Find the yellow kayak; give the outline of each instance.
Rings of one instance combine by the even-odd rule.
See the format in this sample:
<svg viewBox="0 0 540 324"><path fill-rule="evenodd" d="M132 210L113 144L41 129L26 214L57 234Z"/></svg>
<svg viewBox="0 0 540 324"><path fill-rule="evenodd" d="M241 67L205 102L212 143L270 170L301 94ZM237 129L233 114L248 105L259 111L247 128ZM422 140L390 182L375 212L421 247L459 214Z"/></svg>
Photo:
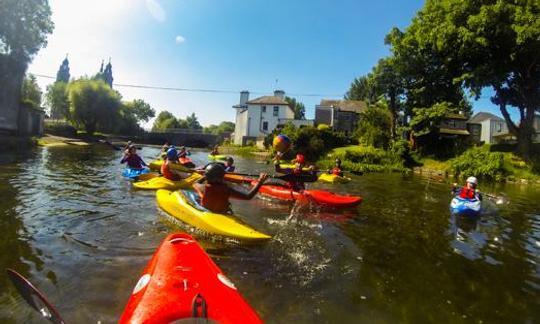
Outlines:
<svg viewBox="0 0 540 324"><path fill-rule="evenodd" d="M151 162L150 162L148 166L151 169L149 170L158 171L158 173L161 169L161 167L164 162L164 160L155 160ZM174 170L183 172L187 170L189 170L191 169L178 163L171 163L170 166L170 168Z"/></svg>
<svg viewBox="0 0 540 324"><path fill-rule="evenodd" d="M293 169L295 168L295 164L281 163L280 166L283 169ZM303 167L302 170L305 171L310 171L310 168L308 167Z"/></svg>
<svg viewBox="0 0 540 324"><path fill-rule="evenodd" d="M228 215L213 213L198 204L198 194L192 191L183 190L172 192L168 190L157 190L156 195L158 206L172 216L190 225L212 234L216 234L243 240L266 240L271 239L271 237L237 221Z"/></svg>
<svg viewBox="0 0 540 324"><path fill-rule="evenodd" d="M333 174L323 173L319 176L318 180L325 183L346 183L350 181L352 179L345 177L340 176Z"/></svg>
<svg viewBox="0 0 540 324"><path fill-rule="evenodd" d="M157 177L144 181L138 181L133 183L133 186L138 189L149 190L154 190L163 189L172 190L185 189L190 188L193 183L203 177L197 173L193 173L192 175L182 180L178 181L173 181L165 178L161 176Z"/></svg>

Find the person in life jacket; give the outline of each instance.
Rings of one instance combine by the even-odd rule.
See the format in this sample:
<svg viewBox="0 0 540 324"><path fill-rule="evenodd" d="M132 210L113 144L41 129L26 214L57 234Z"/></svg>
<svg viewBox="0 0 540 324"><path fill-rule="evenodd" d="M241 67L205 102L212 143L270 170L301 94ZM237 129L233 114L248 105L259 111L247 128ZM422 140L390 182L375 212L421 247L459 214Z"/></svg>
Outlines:
<svg viewBox="0 0 540 324"><path fill-rule="evenodd" d="M123 149L125 153L129 153L128 152L131 146L133 146L133 145L132 141L128 141L126 145L125 145Z"/></svg>
<svg viewBox="0 0 540 324"><path fill-rule="evenodd" d="M177 181L182 179L182 177L173 170L170 168L171 164L177 164L178 162L178 154L177 150L173 147L172 147L168 149L166 154L166 158L164 162L161 166L161 175L167 179L174 181Z"/></svg>
<svg viewBox="0 0 540 324"><path fill-rule="evenodd" d="M457 188L457 184L454 184L453 193L454 195L458 196L463 199L477 199L482 200L482 197L480 193L477 189L478 181L476 177L472 177L467 178L466 183L462 188Z"/></svg>
<svg viewBox="0 0 540 324"><path fill-rule="evenodd" d="M219 163L212 163L205 168L205 183L203 187L199 186L195 186L196 189L201 197L201 206L215 213L224 214L230 212L230 206L229 197L248 200L253 198L269 176L265 173L261 173L255 185L246 193L229 186L224 182L225 169L223 165Z"/></svg>
<svg viewBox="0 0 540 324"><path fill-rule="evenodd" d="M166 159L166 155L169 148L171 148L171 146L168 141L164 141L166 142L162 145L160 152L158 156L158 158L164 159L164 160Z"/></svg>
<svg viewBox="0 0 540 324"><path fill-rule="evenodd" d="M305 181L312 182L316 181L317 179L316 173L312 164L307 170L303 170L306 166L305 156L302 154L297 154L295 159L293 160L294 166L293 168L281 168L280 163L281 154L278 153L276 156L275 167L276 172L292 175L287 182L287 187L293 190L299 192L305 190Z"/></svg>
<svg viewBox="0 0 540 324"><path fill-rule="evenodd" d="M147 165L142 159L136 152L137 148L133 145L130 145L128 149L126 150L124 155L120 163L127 163L128 167L130 168L137 169L141 169L145 166Z"/></svg>
<svg viewBox="0 0 540 324"><path fill-rule="evenodd" d="M233 172L235 171L234 160L231 156L229 156L226 158L225 165L225 172Z"/></svg>
<svg viewBox="0 0 540 324"><path fill-rule="evenodd" d="M210 154L211 155L219 155L219 149L218 151L219 146L217 145L215 145L212 150Z"/></svg>
<svg viewBox="0 0 540 324"><path fill-rule="evenodd" d="M182 146L178 152L178 158L184 158L188 156L189 155L188 152L184 146Z"/></svg>
<svg viewBox="0 0 540 324"><path fill-rule="evenodd" d="M335 164L333 168L329 171L329 174L333 174L339 176L343 176L343 172L341 168L341 160L338 158L335 159Z"/></svg>

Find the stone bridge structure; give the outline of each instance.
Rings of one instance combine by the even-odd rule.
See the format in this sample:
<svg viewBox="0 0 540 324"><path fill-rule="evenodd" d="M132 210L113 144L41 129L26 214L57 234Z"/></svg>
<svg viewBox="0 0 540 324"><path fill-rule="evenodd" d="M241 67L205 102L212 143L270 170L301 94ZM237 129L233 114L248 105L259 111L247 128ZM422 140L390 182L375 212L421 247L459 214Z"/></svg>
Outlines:
<svg viewBox="0 0 540 324"><path fill-rule="evenodd" d="M205 134L200 131L186 130L173 130L175 131L154 132L150 132L140 136L139 143L156 144L160 145L167 141L172 144L178 146L183 146L200 148L204 148L216 145L222 140L222 136L211 134Z"/></svg>

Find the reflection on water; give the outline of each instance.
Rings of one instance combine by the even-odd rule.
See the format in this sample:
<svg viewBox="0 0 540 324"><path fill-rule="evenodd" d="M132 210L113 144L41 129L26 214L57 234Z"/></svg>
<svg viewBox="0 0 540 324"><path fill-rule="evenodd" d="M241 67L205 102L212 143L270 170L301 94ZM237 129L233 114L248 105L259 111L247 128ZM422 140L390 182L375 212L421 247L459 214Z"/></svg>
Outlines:
<svg viewBox="0 0 540 324"><path fill-rule="evenodd" d="M429 180L386 174L364 175L345 185L315 184L311 186L364 196L364 201L358 208L339 210L321 208L313 204L294 204L259 198L248 201L233 201L233 208L242 220L259 230L273 235L274 239L264 244L246 245L211 237L173 220L157 209L153 192L134 191L129 182L121 177L120 153L103 147L54 147L37 150L29 156L0 155L0 224L3 231L0 241L0 268L11 267L28 277L49 296L67 321L74 323L112 323L117 320L140 273L156 247L167 233L184 230L194 234L213 259L234 282L247 300L268 323L474 322L533 322L540 317L540 191L534 187L501 186L482 188L488 192L506 192L509 204L490 204L480 219L452 217L448 211L449 189L447 185ZM37 322L41 321L16 293L2 270L0 277L0 310L0 323ZM257 173L270 168L265 164L236 157L239 172ZM192 159L199 164L205 163L207 152L194 152ZM141 155L148 161L158 153L156 149L144 148Z"/></svg>

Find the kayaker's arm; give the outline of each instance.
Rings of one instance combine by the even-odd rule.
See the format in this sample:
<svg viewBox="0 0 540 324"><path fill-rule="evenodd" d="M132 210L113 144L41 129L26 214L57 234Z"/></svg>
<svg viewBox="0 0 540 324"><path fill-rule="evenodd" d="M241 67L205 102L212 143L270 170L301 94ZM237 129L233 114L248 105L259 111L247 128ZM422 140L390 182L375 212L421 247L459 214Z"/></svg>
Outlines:
<svg viewBox="0 0 540 324"><path fill-rule="evenodd" d="M257 193L268 177L268 174L262 172L256 184L251 188L249 192L245 192L239 191L231 187L229 187L231 194L234 198L248 200L252 199Z"/></svg>

